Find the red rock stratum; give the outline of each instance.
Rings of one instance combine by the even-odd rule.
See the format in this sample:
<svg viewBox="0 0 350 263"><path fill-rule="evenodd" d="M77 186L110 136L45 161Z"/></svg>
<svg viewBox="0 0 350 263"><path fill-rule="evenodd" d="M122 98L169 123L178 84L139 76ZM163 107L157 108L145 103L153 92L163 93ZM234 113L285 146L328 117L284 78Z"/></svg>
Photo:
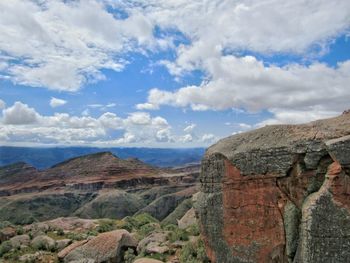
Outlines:
<svg viewBox="0 0 350 263"><path fill-rule="evenodd" d="M212 261L221 263L244 262L348 262L350 254L350 114L345 113L339 117L317 121L301 125L273 125L223 139L208 149L202 162L201 175L201 188L198 200L197 211L200 218L201 230L204 237L208 254Z"/></svg>

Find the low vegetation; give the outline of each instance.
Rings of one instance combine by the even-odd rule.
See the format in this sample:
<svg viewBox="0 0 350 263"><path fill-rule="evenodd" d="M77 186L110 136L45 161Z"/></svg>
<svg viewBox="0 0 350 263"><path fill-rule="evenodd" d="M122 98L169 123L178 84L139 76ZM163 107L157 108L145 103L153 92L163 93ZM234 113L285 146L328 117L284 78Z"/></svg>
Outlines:
<svg viewBox="0 0 350 263"><path fill-rule="evenodd" d="M15 226L5 221L0 222L0 230L9 227L13 227L16 231L16 235L27 235L31 241L28 244L14 247L10 240L5 241L0 244L0 262L38 262L36 257L45 258L50 261L40 261L43 262L58 262L57 254L59 251L56 243L61 240L72 240L68 243L99 235L100 233L112 231L116 229L125 229L132 233L140 241L155 233L161 233L166 236L166 241L158 246L166 246L167 248L164 253L150 252L144 249L138 253L133 249L128 249L124 254L124 259L126 263L131 263L138 258L146 257L160 260L164 262L175 257L182 263L191 263L208 262L203 243L199 237L199 230L197 225L192 225L185 229L180 229L176 224L161 224L157 219L146 213L126 217L122 220L110 219L101 219L97 221L98 223L97 227L83 231L65 231L59 228L47 228L39 230L32 228L29 231L27 227ZM45 237L34 245L33 240L39 237ZM55 245L49 244L52 239Z"/></svg>

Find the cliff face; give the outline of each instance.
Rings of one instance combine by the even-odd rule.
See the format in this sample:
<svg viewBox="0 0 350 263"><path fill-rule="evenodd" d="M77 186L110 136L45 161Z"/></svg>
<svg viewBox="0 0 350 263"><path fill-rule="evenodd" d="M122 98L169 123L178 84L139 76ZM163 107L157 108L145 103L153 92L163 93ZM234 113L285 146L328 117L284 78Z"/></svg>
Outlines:
<svg viewBox="0 0 350 263"><path fill-rule="evenodd" d="M208 149L202 162L201 175L201 186L197 209L208 254L212 261L221 263L240 262L348 262L350 255L350 114L344 114L339 117L300 125L274 125L224 139Z"/></svg>

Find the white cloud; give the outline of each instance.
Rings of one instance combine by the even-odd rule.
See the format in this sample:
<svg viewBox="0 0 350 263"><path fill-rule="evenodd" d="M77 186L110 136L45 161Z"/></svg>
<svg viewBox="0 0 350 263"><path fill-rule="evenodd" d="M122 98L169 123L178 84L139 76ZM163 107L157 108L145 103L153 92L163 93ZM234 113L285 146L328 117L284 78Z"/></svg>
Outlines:
<svg viewBox="0 0 350 263"><path fill-rule="evenodd" d="M136 107L138 110L155 110L159 109L158 105L149 103L141 103L143 104L137 104Z"/></svg>
<svg viewBox="0 0 350 263"><path fill-rule="evenodd" d="M50 101L50 105L53 109L54 108L65 105L67 102L66 100L60 99L53 97L52 97Z"/></svg>
<svg viewBox="0 0 350 263"><path fill-rule="evenodd" d="M145 47L151 49L158 45L158 41L153 36L153 26L149 19L137 11L130 12L128 17L120 20L107 11L107 6L101 1L94 0L86 1L62 1L58 0L36 1L25 1L13 0L13 1L0 1L0 9L3 13L0 17L0 51L8 56L1 59L1 69L13 82L36 87L45 87L51 89L69 91L76 91L85 83L105 79L100 70L105 69L120 71L127 62L122 58L126 52Z"/></svg>
<svg viewBox="0 0 350 263"><path fill-rule="evenodd" d="M2 100L0 98L0 109L4 109L6 107L6 103Z"/></svg>
<svg viewBox="0 0 350 263"><path fill-rule="evenodd" d="M26 104L24 104L20 102L14 102L16 103L12 106L8 108L3 110L3 120L4 124L20 125L36 123L38 121L39 115L33 108L31 108Z"/></svg>
<svg viewBox="0 0 350 263"><path fill-rule="evenodd" d="M105 104L107 105L102 104L98 104L98 103L94 104L90 104L86 106L90 108L99 109L101 111L105 111L109 109L109 108L113 108L117 106L117 104L115 103L110 102L110 103Z"/></svg>
<svg viewBox="0 0 350 263"><path fill-rule="evenodd" d="M350 3L346 0L329 1L325 0L311 0L306 3L302 0L289 1L269 0L257 0L249 1L239 0L235 1L227 0L197 0L191 1L181 0L177 1L159 0L151 0L146 3L142 0L129 2L140 3L144 13L163 28L176 28L192 40L192 45L184 46L178 51L179 56L177 65L191 67L200 62L200 58L209 57L214 52L224 49L249 50L263 53L276 52L290 52L301 53L306 51L313 45L318 45L322 48L325 47L325 43L338 34L348 29L350 22Z"/></svg>
<svg viewBox="0 0 350 263"><path fill-rule="evenodd" d="M239 123L238 126L242 129L247 130L252 128L252 125L245 123Z"/></svg>
<svg viewBox="0 0 350 263"><path fill-rule="evenodd" d="M188 126L184 128L184 132L189 133L193 132L194 128L195 130L196 124L191 124L189 125Z"/></svg>
<svg viewBox="0 0 350 263"><path fill-rule="evenodd" d="M181 142L184 143L188 143L193 142L194 139L192 135L190 134L186 134L182 136L179 138L180 143Z"/></svg>
<svg viewBox="0 0 350 263"><path fill-rule="evenodd" d="M66 113L56 113L50 116L46 116L39 114L36 110L21 102L16 102L14 105L3 110L3 117L0 121L0 137L3 143L5 142L9 144L13 143L22 144L34 143L47 144L60 144L79 145L84 144L117 145L123 145L136 143L143 144L155 144L162 141L166 143L174 141L171 132L171 128L166 119L159 116L153 117L148 113L142 112L138 112L132 113L124 119L111 112L106 112L96 118L89 116L87 111L86 116L72 116ZM121 132L123 136L116 136L112 134L117 131Z"/></svg>
<svg viewBox="0 0 350 263"><path fill-rule="evenodd" d="M201 141L206 144L211 144L218 140L218 138L213 134L205 134L201 137Z"/></svg>
<svg viewBox="0 0 350 263"><path fill-rule="evenodd" d="M310 0L306 4L304 0L286 1L273 0L265 1L198 0L190 1L181 0L175 1L162 0L100 1L96 0L82 1L65 1L61 0L29 1L12 0L0 2L0 8L3 12L0 18L0 51L7 56L0 57L0 69L5 77L10 78L13 82L27 85L67 91L76 91L86 83L104 79L102 69L121 71L127 63L125 54L131 51L143 53L150 51L155 52L164 48L175 48L173 41L181 36L170 32L178 31L191 41L187 44L176 47L176 62L163 61L173 75L181 75L183 71L190 71L195 69L208 70L202 65L218 55L228 52L251 51L270 54L283 52L288 53L308 54L317 47L321 52L327 51L327 47L334 37L346 32L350 24L350 2L346 0ZM156 104L141 104L136 107L140 110L156 109ZM194 109L205 110L207 105L193 104ZM128 14L122 18L112 7ZM157 26L162 32L156 36L152 33Z"/></svg>
<svg viewBox="0 0 350 263"><path fill-rule="evenodd" d="M302 110L270 109L271 113L273 113L274 117L263 121L255 125L257 127L262 127L266 125L283 124L287 124L304 123L309 122L313 120L329 118L339 114L338 112L333 111L325 111L317 107L312 107L308 110Z"/></svg>
<svg viewBox="0 0 350 263"><path fill-rule="evenodd" d="M185 108L189 107L196 111L213 110L223 110L233 108L240 108L256 111L267 109L274 113L273 109L298 110L307 115L313 106L326 113L340 112L347 107L350 96L350 91L347 87L350 79L350 61L345 61L333 67L317 62L317 57L328 51L329 44L337 37L348 32L350 25L350 2L345 0L330 1L324 0L306 2L302 0L290 1L220 1L216 0L194 1L159 1L154 0L142 5L147 15L163 28L178 28L191 42L181 45L177 48L175 61L160 61L176 79L186 73L195 70L201 70L205 75L204 81L199 85L189 85L172 92L167 90L151 89L146 103L138 104L151 109L158 109L162 104ZM276 54L295 54L310 62L305 64L268 65L252 56L241 56L247 51L272 56Z"/></svg>
<svg viewBox="0 0 350 263"><path fill-rule="evenodd" d="M213 58L205 63L205 67L211 78L198 86L187 86L172 92L155 89L151 90L147 102L156 106L165 105L171 105L177 107L190 107L194 110L198 110L198 106L213 110L223 110L233 108L244 108L254 112L265 109L274 109L297 110L302 111L307 115L311 108L316 108L321 111L326 112L338 113L347 108L350 97L350 90L348 86L350 79L350 61L340 63L334 68L316 62L308 66L295 64L282 67L275 65L266 66L261 62L250 56L240 58L230 55Z"/></svg>

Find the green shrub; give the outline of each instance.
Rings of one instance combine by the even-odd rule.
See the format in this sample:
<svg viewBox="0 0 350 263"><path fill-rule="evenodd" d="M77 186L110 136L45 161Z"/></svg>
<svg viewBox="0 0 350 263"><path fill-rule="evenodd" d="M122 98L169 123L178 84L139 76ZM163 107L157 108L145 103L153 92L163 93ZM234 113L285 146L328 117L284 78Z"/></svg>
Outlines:
<svg viewBox="0 0 350 263"><path fill-rule="evenodd" d="M0 246L0 257L4 256L7 253L12 249L12 245L11 245L10 241L7 241L3 242Z"/></svg>
<svg viewBox="0 0 350 263"><path fill-rule="evenodd" d="M57 228L57 235L60 236L64 236L64 234L65 234L63 229L59 228L58 230Z"/></svg>
<svg viewBox="0 0 350 263"><path fill-rule="evenodd" d="M155 223L149 223L147 224L146 224L140 227L140 228L137 233L143 238L152 232L154 232L158 227L159 226Z"/></svg>
<svg viewBox="0 0 350 263"><path fill-rule="evenodd" d="M0 221L0 229L2 229L6 227L12 226L12 224L8 221Z"/></svg>
<svg viewBox="0 0 350 263"><path fill-rule="evenodd" d="M125 251L124 255L124 259L125 263L130 263L134 262L135 258L136 260L135 251L133 249L129 248Z"/></svg>
<svg viewBox="0 0 350 263"><path fill-rule="evenodd" d="M180 255L180 262L183 263L205 263L209 262L209 260L206 254L204 244L202 240L200 240L195 243L189 242L182 248Z"/></svg>
<svg viewBox="0 0 350 263"><path fill-rule="evenodd" d="M112 231L118 228L115 221L110 219L101 219L103 220L99 220L99 226L95 229L100 233L102 233Z"/></svg>
<svg viewBox="0 0 350 263"><path fill-rule="evenodd" d="M147 213L141 213L143 214L139 214L132 217L135 227L138 228L146 224L153 223L159 223L159 221Z"/></svg>
<svg viewBox="0 0 350 263"><path fill-rule="evenodd" d="M179 226L177 226L173 224L169 224L167 225L163 225L163 229L166 231L174 231L179 228L177 227Z"/></svg>
<svg viewBox="0 0 350 263"><path fill-rule="evenodd" d="M128 216L123 219L123 223L121 223L119 222L118 224L120 228L128 230L130 232L132 232L134 230L140 230L142 226L152 223L159 223L159 221L150 215L146 213L142 213L134 216Z"/></svg>
<svg viewBox="0 0 350 263"><path fill-rule="evenodd" d="M155 253L153 254L147 255L147 257L162 261L163 262L165 262L167 258L167 254L163 254Z"/></svg>
<svg viewBox="0 0 350 263"><path fill-rule="evenodd" d="M77 240L75 241L80 241L86 239L87 236L85 235L87 234L79 233L70 232L66 234L66 236L68 239Z"/></svg>
<svg viewBox="0 0 350 263"><path fill-rule="evenodd" d="M173 231L170 231L167 236L169 241L173 242L180 241L188 241L189 239L189 235L187 231L182 229L181 229L178 228Z"/></svg>
<svg viewBox="0 0 350 263"><path fill-rule="evenodd" d="M187 229L188 233L193 236L197 236L200 235L200 230L198 225L196 224L194 224L190 226Z"/></svg>

